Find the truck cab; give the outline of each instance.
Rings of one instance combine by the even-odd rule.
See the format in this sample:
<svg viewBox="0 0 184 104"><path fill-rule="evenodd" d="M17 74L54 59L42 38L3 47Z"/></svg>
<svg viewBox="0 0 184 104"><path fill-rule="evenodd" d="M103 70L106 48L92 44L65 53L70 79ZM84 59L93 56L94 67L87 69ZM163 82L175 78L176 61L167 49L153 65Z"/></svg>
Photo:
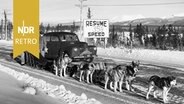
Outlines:
<svg viewBox="0 0 184 104"><path fill-rule="evenodd" d="M40 45L40 49L41 55L45 58L49 60L54 60L61 56L62 55L67 54L71 59L72 57L72 61L80 61L88 59L92 59L95 55L96 57L97 50L96 46L90 45L89 45L85 42L83 42L79 41L78 37L75 33L65 32L51 32L44 34L41 38Z"/></svg>

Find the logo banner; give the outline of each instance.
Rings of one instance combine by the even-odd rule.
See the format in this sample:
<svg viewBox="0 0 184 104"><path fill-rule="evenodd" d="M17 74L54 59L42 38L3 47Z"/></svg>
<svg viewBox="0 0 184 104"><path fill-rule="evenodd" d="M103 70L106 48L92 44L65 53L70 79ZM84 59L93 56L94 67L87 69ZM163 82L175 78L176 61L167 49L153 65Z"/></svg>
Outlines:
<svg viewBox="0 0 184 104"><path fill-rule="evenodd" d="M36 57L39 58L39 0L13 0L13 58L15 58L19 55L20 55L25 51L29 52L30 53Z"/></svg>

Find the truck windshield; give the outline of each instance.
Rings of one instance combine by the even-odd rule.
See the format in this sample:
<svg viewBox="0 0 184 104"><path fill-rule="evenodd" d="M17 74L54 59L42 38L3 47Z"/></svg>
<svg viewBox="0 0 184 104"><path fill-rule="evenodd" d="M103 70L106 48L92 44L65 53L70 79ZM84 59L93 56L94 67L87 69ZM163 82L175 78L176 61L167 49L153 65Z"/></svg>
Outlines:
<svg viewBox="0 0 184 104"><path fill-rule="evenodd" d="M74 35L66 34L64 35L60 35L60 40L63 41L79 41L77 35Z"/></svg>

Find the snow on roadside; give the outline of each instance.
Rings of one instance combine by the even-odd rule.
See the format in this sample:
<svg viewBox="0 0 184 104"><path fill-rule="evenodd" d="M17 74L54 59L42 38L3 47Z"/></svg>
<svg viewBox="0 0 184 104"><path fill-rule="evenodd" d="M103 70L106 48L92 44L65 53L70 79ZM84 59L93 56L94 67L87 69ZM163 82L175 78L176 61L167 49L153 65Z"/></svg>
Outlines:
<svg viewBox="0 0 184 104"><path fill-rule="evenodd" d="M13 41L12 40L8 41L4 40L0 40L0 48L12 49L13 45Z"/></svg>
<svg viewBox="0 0 184 104"><path fill-rule="evenodd" d="M156 62L161 63L169 63L177 65L184 65L184 52L182 51L177 51L163 50L159 50L143 49L133 49L131 54L130 51L130 50L126 48L112 48L114 47L106 48L106 49L98 47L97 51L97 55L107 56L111 57L126 58L134 60L140 60ZM8 41L4 40L0 40L0 47L9 47L9 48L13 46L13 42L12 40Z"/></svg>
<svg viewBox="0 0 184 104"><path fill-rule="evenodd" d="M0 40L0 46L1 44L6 45L12 45L13 44L13 40L8 41L6 40Z"/></svg>
<svg viewBox="0 0 184 104"><path fill-rule="evenodd" d="M102 103L93 98L89 99L87 98L86 94L82 93L81 96L78 96L71 92L72 91L67 91L63 85L57 86L59 85L53 85L41 79L33 78L35 77L29 76L29 75L22 72L18 72L14 70L7 67L5 67L1 65L0 66L0 71L2 71L6 73L11 75L17 79L17 80L22 81L26 84L30 86L29 87L35 88L39 91L43 92L49 96L50 96L56 99L60 100L64 100L66 103L71 104L100 104Z"/></svg>
<svg viewBox="0 0 184 104"><path fill-rule="evenodd" d="M97 50L97 54L100 55L110 57L125 58L135 60L141 60L155 62L159 63L163 63L179 65L183 65L184 63L184 52L178 51L161 50L142 49L133 49L131 54L130 51L131 50L124 48L116 48L110 47L112 48L105 48L107 49L102 48L98 48Z"/></svg>

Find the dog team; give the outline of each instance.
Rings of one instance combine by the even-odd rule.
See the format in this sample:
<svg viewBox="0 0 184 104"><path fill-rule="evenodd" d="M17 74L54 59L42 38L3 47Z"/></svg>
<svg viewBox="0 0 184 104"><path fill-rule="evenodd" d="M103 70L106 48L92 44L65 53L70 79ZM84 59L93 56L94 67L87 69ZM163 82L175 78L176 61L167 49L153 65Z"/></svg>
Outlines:
<svg viewBox="0 0 184 104"><path fill-rule="evenodd" d="M116 93L119 86L119 91L122 92L122 87L123 83L125 83L126 89L129 91L133 91L132 87L132 83L133 81L136 77L136 75L139 70L139 66L140 62L138 61L132 61L130 65L118 65L114 66L110 65L106 65L103 63L102 62L97 64L97 63L90 62L90 63L87 62L83 62L79 65L74 65L75 69L72 73L72 77L77 72L79 72L79 81L82 81L82 78L85 77L87 83L93 83L93 77L92 77L95 70L100 69L105 71L104 79L105 77L105 84L104 89L107 89L108 84L110 88L114 90ZM176 85L176 78L173 76L164 77L160 77L156 75L154 75L150 77L148 81L148 91L147 89L146 99L149 99L149 95L152 90L153 90L153 94L154 98L157 98L156 94L156 90L162 91L163 102L166 103L168 100L167 96L170 89L175 85ZM61 61L60 69L56 72L56 75L58 75L58 71L60 71L60 76L66 76L66 70L67 66L71 61L71 60L68 56L64 56Z"/></svg>

